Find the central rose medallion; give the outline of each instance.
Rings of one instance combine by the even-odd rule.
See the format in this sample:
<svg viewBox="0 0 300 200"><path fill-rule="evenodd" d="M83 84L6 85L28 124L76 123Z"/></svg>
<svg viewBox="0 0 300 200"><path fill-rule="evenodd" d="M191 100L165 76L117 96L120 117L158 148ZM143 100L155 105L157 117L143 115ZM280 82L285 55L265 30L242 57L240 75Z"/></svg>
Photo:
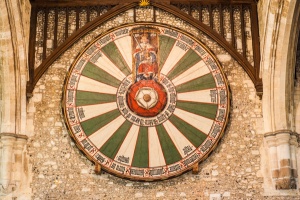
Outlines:
<svg viewBox="0 0 300 200"><path fill-rule="evenodd" d="M158 115L164 108L166 104L167 100L167 94L165 91L164 87L160 84L153 80L141 80L130 87L127 94L127 100L128 106L132 112L133 112L140 116L147 117L152 117Z"/></svg>
<svg viewBox="0 0 300 200"><path fill-rule="evenodd" d="M149 110L149 109L153 107L157 104L158 100L157 92L153 89L149 87L145 87L140 89L139 90L136 95L135 99L140 107L142 107Z"/></svg>
<svg viewBox="0 0 300 200"><path fill-rule="evenodd" d="M137 125L142 126L155 126L161 124L167 120L171 116L175 109L176 105L176 92L175 87L171 81L164 75L160 73L160 78L152 80L140 80L135 82L131 75L129 75L123 80L118 89L117 94L117 105L120 112L127 120Z"/></svg>

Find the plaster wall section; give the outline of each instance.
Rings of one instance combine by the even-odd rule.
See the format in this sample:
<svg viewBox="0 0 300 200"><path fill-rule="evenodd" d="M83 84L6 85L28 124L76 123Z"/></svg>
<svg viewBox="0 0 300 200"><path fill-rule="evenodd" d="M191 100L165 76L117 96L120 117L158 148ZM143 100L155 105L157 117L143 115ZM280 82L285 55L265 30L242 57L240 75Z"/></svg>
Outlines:
<svg viewBox="0 0 300 200"><path fill-rule="evenodd" d="M266 166L260 164L268 162L263 142L263 135L262 102L256 94L254 85L246 73L238 63L221 47L194 27L166 12L158 11L157 22L165 23L183 30L198 38L207 45L220 62L227 78L231 92L231 101L230 118L224 135L216 148L207 159L199 165L200 172L196 175L188 172L178 177L163 181L155 182L136 182L119 178L102 171L100 176L94 173L94 164L85 157L78 149L68 134L63 118L61 106L61 99L64 81L69 67L80 51L87 43L101 33L123 24L133 22L133 12L130 10L108 21L84 37L70 48L58 59L53 64L40 80L34 90L32 98L29 103L33 134L29 139L28 149L30 157L30 162L33 166L32 170L33 176L31 187L32 191L32 199L36 200L53 199L135 199L261 199L287 199L282 197L267 197L272 194L264 194L263 181L263 176L269 172Z"/></svg>

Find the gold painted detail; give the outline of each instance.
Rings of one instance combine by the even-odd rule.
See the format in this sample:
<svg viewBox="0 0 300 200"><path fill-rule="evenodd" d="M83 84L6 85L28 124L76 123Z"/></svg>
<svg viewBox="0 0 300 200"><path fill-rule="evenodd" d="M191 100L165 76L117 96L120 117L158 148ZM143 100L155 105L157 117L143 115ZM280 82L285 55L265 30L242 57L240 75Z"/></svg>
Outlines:
<svg viewBox="0 0 300 200"><path fill-rule="evenodd" d="M139 5L139 6L144 7L145 6L149 6L150 4L150 0L140 0Z"/></svg>

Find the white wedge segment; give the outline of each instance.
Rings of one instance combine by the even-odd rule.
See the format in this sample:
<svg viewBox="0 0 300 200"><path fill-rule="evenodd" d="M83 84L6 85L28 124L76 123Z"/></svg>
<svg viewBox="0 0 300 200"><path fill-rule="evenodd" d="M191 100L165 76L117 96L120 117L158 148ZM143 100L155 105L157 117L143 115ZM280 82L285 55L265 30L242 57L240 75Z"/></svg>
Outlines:
<svg viewBox="0 0 300 200"><path fill-rule="evenodd" d="M162 68L161 72L162 74L167 75L169 72L176 64L184 55L187 51L184 50L175 45L172 49Z"/></svg>
<svg viewBox="0 0 300 200"><path fill-rule="evenodd" d="M162 150L156 129L155 127L150 127L148 128L149 146L149 167L155 167L162 166L166 165Z"/></svg>
<svg viewBox="0 0 300 200"><path fill-rule="evenodd" d="M118 160L119 157L122 157L129 158L129 162L125 164L131 165L135 149L135 146L137 141L139 130L139 126L133 124L129 131L120 148L116 156L115 160Z"/></svg>
<svg viewBox="0 0 300 200"><path fill-rule="evenodd" d="M163 125L168 133L173 142L181 156L183 158L186 156L184 150L184 148L188 146L192 148L192 151L196 149L195 148L192 143L190 143L186 137L169 121L166 121Z"/></svg>
<svg viewBox="0 0 300 200"><path fill-rule="evenodd" d="M99 67L108 73L116 78L121 81L126 77L124 73L116 66L115 66L103 53L101 57L99 57L99 58L95 64L95 65Z"/></svg>
<svg viewBox="0 0 300 200"><path fill-rule="evenodd" d="M182 93L178 93L177 96L177 100L180 101L188 101L192 102L207 103L214 103L212 102L211 93L211 89L207 89L209 90L203 90L188 92ZM216 98L214 105L217 101L218 102Z"/></svg>
<svg viewBox="0 0 300 200"><path fill-rule="evenodd" d="M91 92L103 93L110 94L116 94L117 92L117 88L111 86L97 81L81 75L79 83L77 87L77 90L79 90Z"/></svg>
<svg viewBox="0 0 300 200"><path fill-rule="evenodd" d="M130 36L127 36L123 37L119 39L115 40L115 43L124 59L131 70L132 62L132 53L129 49L128 51L128 47L131 47L131 38Z"/></svg>
<svg viewBox="0 0 300 200"><path fill-rule="evenodd" d="M92 118L103 114L113 110L117 109L117 106L115 102L110 102L112 103L107 103L92 105L83 106L79 107L82 108L85 116L81 121L85 121Z"/></svg>
<svg viewBox="0 0 300 200"><path fill-rule="evenodd" d="M123 123L124 123L125 119L123 116L120 116L118 117L103 127L94 133L90 136L89 137L89 138L94 145L98 148L101 148L106 141L114 134L116 130L118 130Z"/></svg>
<svg viewBox="0 0 300 200"><path fill-rule="evenodd" d="M209 69L203 61L204 60L201 60L193 66L181 74L177 77L172 80L172 83L176 86L185 83L189 81L200 77L206 74L210 73L210 71Z"/></svg>
<svg viewBox="0 0 300 200"><path fill-rule="evenodd" d="M214 121L212 120L198 115L185 111L178 108L176 108L174 112L175 115L184 121L193 126L205 134L207 134L208 135L210 130L212 126Z"/></svg>

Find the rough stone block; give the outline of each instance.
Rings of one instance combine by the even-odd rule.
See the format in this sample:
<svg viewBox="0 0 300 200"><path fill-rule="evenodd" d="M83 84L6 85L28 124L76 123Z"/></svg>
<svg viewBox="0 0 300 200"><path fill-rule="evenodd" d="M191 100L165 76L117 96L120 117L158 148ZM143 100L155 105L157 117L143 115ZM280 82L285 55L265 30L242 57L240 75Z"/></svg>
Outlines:
<svg viewBox="0 0 300 200"><path fill-rule="evenodd" d="M279 171L277 168L276 170L272 170L271 174L272 172L272 177L274 178L278 178L279 176Z"/></svg>
<svg viewBox="0 0 300 200"><path fill-rule="evenodd" d="M291 175L291 171L290 167L283 167L285 168L280 168L279 173L279 178L280 178L283 177L281 178L286 177L290 177Z"/></svg>
<svg viewBox="0 0 300 200"><path fill-rule="evenodd" d="M290 159L283 159L281 160L280 161L280 167L290 166Z"/></svg>

